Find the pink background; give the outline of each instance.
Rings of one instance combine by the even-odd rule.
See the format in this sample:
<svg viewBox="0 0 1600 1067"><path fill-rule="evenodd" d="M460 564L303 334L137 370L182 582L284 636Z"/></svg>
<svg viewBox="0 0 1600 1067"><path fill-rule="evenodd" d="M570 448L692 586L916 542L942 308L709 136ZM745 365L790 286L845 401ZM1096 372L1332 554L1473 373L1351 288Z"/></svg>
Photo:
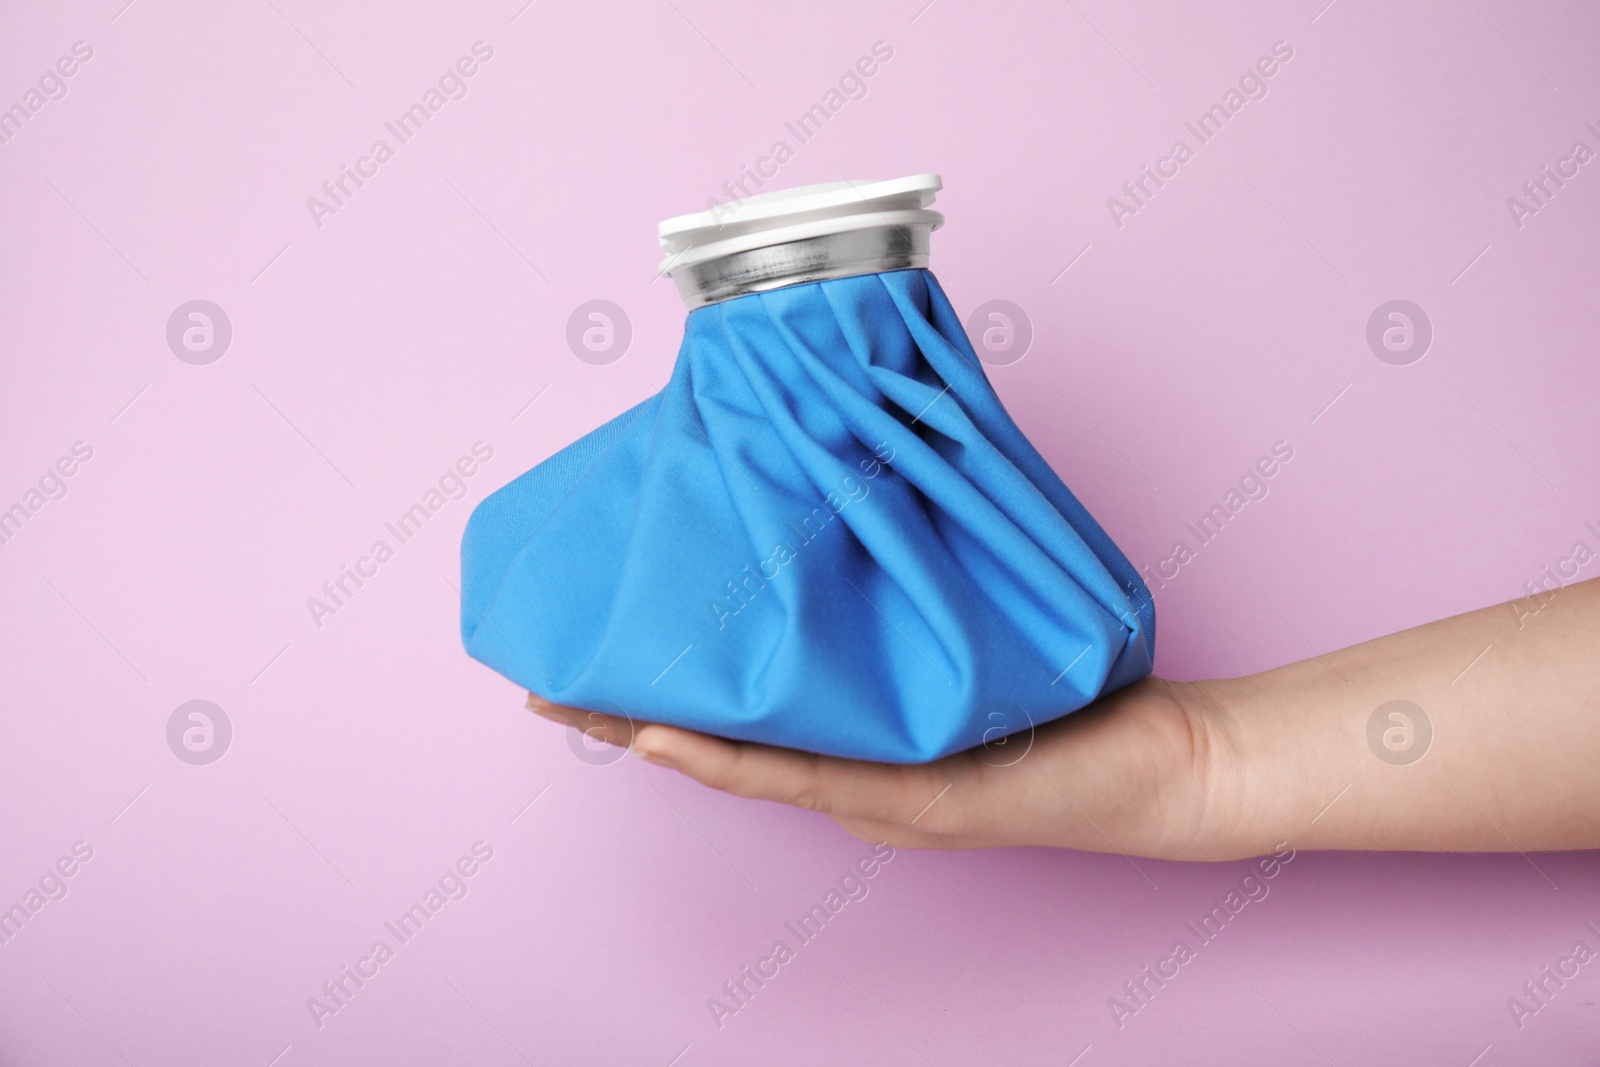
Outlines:
<svg viewBox="0 0 1600 1067"><path fill-rule="evenodd" d="M666 381L684 314L669 283L652 284L657 220L700 208L880 39L894 55L771 185L940 171L947 185L933 265L963 316L990 298L1023 306L1036 332L1030 353L990 374L1018 421L1141 567L1150 565L1277 440L1296 453L1257 500L1159 592L1161 672L1183 678L1252 671L1514 596L1600 524L1596 270L1600 164L1589 164L1519 229L1505 202L1600 122L1600 14L1580 2L1473 0L988 5L904 0L770 7L711 0L421 4L100 0L10 7L0 19L0 106L16 102L80 39L94 54L0 151L4 218L0 507L16 504L79 439L94 455L1 549L5 739L0 746L0 906L10 907L78 840L94 855L0 952L0 1061L8 1064L767 1063L1578 1063L1597 1047L1598 964L1518 1030L1505 1002L1600 923L1596 856L1304 855L1120 1031L1106 1003L1240 879L1245 864L1184 865L1042 850L900 855L720 1031L706 1004L868 850L820 816L722 796L634 759L591 764L459 646L455 587L460 530L476 500ZM1230 124L1119 230L1105 203L1281 39L1295 54ZM314 627L306 603L479 439L494 457L339 613ZM478 39L494 49L467 87L319 229L305 203L373 141ZM479 839L495 850L468 886L319 1029L306 1004ZM1422 305L1436 336L1420 363L1388 366L1366 346L1367 316L1395 297ZM593 367L567 350L567 316L599 297L624 307L635 335L623 359ZM235 732L222 760L192 767L167 747L167 718L192 698L220 704ZM206 367L179 361L164 339L172 310L198 297L225 309L232 347Z"/></svg>

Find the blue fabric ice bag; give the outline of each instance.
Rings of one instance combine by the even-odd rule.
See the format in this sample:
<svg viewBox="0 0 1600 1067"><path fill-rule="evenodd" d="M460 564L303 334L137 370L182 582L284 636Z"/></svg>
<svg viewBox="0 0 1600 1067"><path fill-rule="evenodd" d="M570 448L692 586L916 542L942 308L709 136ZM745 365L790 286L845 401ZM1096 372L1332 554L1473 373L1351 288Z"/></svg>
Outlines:
<svg viewBox="0 0 1600 1067"><path fill-rule="evenodd" d="M673 274L692 309L672 378L661 392L571 444L483 501L469 520L462 549L462 636L470 655L549 701L825 754L902 763L926 762L1059 717L1150 673L1154 646L1154 604L1138 573L1008 417L926 260L927 233L943 219L926 209L938 178L908 191L895 183L839 183L776 197L781 210L738 217L678 240ZM844 203L796 212L794 206L844 191Z"/></svg>

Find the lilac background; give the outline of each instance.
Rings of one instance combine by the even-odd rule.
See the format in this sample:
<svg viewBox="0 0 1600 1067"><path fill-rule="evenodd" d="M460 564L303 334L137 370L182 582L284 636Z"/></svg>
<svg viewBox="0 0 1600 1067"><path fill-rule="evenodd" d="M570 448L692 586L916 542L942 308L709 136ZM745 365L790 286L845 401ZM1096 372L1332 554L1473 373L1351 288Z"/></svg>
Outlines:
<svg viewBox="0 0 1600 1067"><path fill-rule="evenodd" d="M934 266L961 313L997 297L1024 307L1037 334L1027 357L990 374L1019 422L1140 566L1150 565L1278 439L1296 450L1270 488L1159 592L1162 673L1187 678L1251 671L1517 595L1600 522L1594 247L1600 235L1600 163L1590 165L1519 229L1504 202L1600 121L1600 14L1580 2L1487 0L982 5L951 0L757 6L710 0L421 4L100 0L10 7L0 17L0 105L10 106L78 39L95 55L0 151L4 230L0 508L16 503L78 439L94 456L0 551L3 591L0 906L10 906L80 839L95 855L0 953L0 1062L21 1064L712 1063L1577 1063L1597 1046L1597 964L1518 1031L1505 1001L1600 922L1597 857L1299 855L1219 939L1120 1031L1106 1003L1239 880L1244 864L1182 865L1040 850L900 855L720 1031L705 1003L868 850L820 816L721 796L633 759L591 765L458 645L455 588L460 527L481 496L665 382L684 316L669 283L652 284L657 220L700 208L880 39L895 55L771 184L942 172ZM1269 87L1120 230L1105 203L1279 39L1295 50ZM495 853L453 902L319 1030L305 1004L478 839ZM305 603L479 439L495 456L337 615L314 627ZM495 52L454 100L319 229L306 202L480 38ZM1420 303L1437 332L1426 358L1406 368L1380 363L1364 342L1368 314L1393 297ZM618 363L591 367L567 351L567 316L596 297L624 307L635 338ZM220 362L192 367L166 347L167 316L196 297L224 307L235 337ZM183 764L165 742L172 709L197 697L224 707L235 737L219 763Z"/></svg>

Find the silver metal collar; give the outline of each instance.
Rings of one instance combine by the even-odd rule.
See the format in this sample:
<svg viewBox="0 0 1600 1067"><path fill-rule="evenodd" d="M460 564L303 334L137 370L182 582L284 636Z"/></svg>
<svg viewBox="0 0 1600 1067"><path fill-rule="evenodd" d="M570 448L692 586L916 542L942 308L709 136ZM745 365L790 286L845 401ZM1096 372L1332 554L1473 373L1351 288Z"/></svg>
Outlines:
<svg viewBox="0 0 1600 1067"><path fill-rule="evenodd" d="M669 270L689 311L738 296L806 283L902 269L927 268L929 261L931 225L869 227L753 249Z"/></svg>

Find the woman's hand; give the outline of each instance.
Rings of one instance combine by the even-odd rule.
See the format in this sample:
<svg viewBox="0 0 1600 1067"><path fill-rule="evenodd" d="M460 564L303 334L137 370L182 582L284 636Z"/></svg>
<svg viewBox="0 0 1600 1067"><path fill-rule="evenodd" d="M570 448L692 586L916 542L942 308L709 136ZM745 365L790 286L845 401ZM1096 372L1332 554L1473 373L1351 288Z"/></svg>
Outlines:
<svg viewBox="0 0 1600 1067"><path fill-rule="evenodd" d="M776 801L823 812L860 839L902 847L969 848L1015 845L1050 845L1097 851L1201 859L1259 851L1272 843L1241 853L1220 848L1233 815L1223 774L1232 763L1226 715L1200 687L1151 677L1111 695L1093 707L994 743L924 765L897 765L850 760L718 738L660 724L638 724L598 713L553 705L530 693L529 709L609 743L627 746L643 759L679 771L711 787L746 797Z"/></svg>
<svg viewBox="0 0 1600 1067"><path fill-rule="evenodd" d="M1522 851L1600 847L1600 791L1593 787L1600 748L1600 579L1429 624L1256 675L1223 681L1178 684L1152 677L1033 731L926 765L889 765L818 756L557 707L530 695L529 708L722 790L822 811L859 838L906 847L947 848L1049 845L1171 859L1227 859L1263 854L1286 842L1297 848Z"/></svg>

